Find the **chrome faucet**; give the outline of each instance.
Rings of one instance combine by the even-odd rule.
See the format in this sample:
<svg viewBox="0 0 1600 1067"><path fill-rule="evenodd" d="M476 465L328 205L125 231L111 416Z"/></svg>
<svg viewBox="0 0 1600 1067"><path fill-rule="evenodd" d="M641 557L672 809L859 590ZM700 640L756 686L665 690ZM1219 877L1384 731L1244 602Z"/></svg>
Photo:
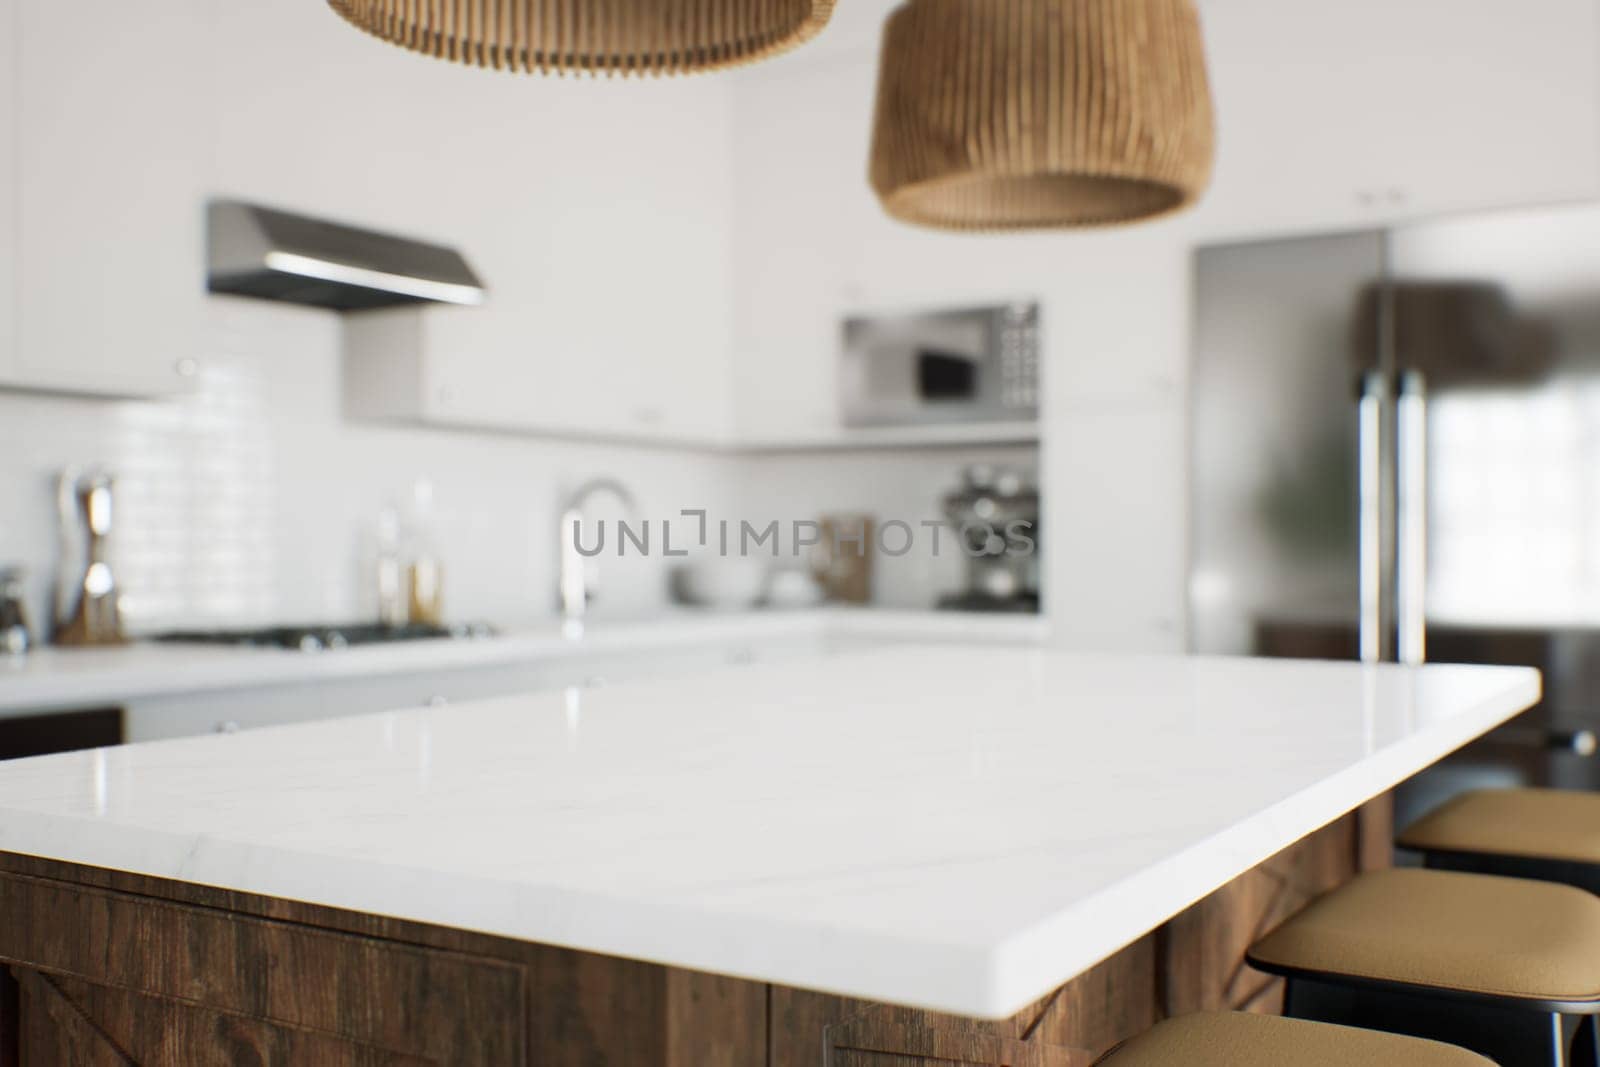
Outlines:
<svg viewBox="0 0 1600 1067"><path fill-rule="evenodd" d="M588 561L578 548L584 517L584 508L594 496L611 495L630 513L636 509L630 492L616 479L601 477L585 482L566 496L560 508L559 537L559 573L558 596L564 632L573 637L581 636L588 603L594 596Z"/></svg>

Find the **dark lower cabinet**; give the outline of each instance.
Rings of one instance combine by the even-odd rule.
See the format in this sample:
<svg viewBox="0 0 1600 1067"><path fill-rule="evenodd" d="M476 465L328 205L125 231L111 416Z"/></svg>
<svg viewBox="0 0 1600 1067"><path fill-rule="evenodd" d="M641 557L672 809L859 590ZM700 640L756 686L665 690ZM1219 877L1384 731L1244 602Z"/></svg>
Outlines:
<svg viewBox="0 0 1600 1067"><path fill-rule="evenodd" d="M122 709L108 708L44 713L0 718L0 760L75 751L121 744L124 738Z"/></svg>
<svg viewBox="0 0 1600 1067"><path fill-rule="evenodd" d="M1348 816L1306 839L1006 1021L973 1020L142 877L0 853L0 1035L0 1066L22 1065L443 1065L516 1067L1088 1067L1098 1054L1171 1014L1206 1008L1277 1011L1282 989L1242 965L1244 949L1264 928L1363 867L1386 862L1387 817L1379 808Z"/></svg>

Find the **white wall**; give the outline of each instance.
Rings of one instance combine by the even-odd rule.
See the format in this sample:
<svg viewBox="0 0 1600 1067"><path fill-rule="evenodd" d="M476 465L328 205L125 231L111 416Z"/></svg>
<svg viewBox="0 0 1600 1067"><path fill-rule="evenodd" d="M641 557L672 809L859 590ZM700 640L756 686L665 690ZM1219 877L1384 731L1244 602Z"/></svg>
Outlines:
<svg viewBox="0 0 1600 1067"><path fill-rule="evenodd" d="M105 463L119 477L115 558L130 628L138 631L373 618L376 606L370 580L376 518L387 502L408 506L412 485L423 478L434 487L434 535L445 566L448 617L517 626L554 617L558 501L566 490L597 474L618 477L637 497L636 519L668 520L687 507L759 526L857 510L914 522L938 516L938 496L957 483L962 463L983 459L1031 468L1033 449L747 456L357 423L341 415L339 318L328 312L214 296L207 305L208 356L196 394L174 401L110 401L0 391L0 565L22 563L30 569L30 610L41 633L49 622L49 583L57 565L54 476L70 464ZM647 615L668 603L667 567L657 543L655 558L601 559L596 612ZM878 592L886 606L923 607L959 581L959 559L948 553L937 562L918 553L879 563ZM600 500L593 516L614 519L624 513Z"/></svg>

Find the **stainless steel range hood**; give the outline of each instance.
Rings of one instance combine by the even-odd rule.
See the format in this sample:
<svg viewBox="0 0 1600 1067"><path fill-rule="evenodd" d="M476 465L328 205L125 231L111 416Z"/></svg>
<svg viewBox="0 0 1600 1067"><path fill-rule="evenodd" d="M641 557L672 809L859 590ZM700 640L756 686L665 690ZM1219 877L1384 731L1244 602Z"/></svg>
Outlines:
<svg viewBox="0 0 1600 1067"><path fill-rule="evenodd" d="M371 309L418 303L481 304L486 290L462 255L454 249L241 202L218 200L208 206L209 290L343 311Z"/></svg>

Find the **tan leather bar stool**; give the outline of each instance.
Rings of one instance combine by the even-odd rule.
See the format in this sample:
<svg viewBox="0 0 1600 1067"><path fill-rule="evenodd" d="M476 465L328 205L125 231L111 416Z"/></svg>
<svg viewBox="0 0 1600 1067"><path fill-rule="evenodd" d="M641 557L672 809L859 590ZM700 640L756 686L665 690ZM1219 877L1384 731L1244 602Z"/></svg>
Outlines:
<svg viewBox="0 0 1600 1067"><path fill-rule="evenodd" d="M1358 1067L1493 1067L1492 1062L1463 1048L1437 1042L1348 1027L1278 1017L1227 1013L1202 1013L1170 1019L1116 1048L1096 1063L1096 1067Z"/></svg>
<svg viewBox="0 0 1600 1067"><path fill-rule="evenodd" d="M1246 957L1255 968L1287 978L1286 1015L1431 1038L1472 1049L1507 1067L1566 1065L1569 1043L1582 1063L1592 1063L1600 1048L1593 1021L1600 1008L1600 898L1569 886L1497 876L1419 869L1394 869L1367 874L1319 898L1253 946Z"/></svg>
<svg viewBox="0 0 1600 1067"><path fill-rule="evenodd" d="M1456 797L1406 828L1397 839L1399 847L1422 853L1427 866L1440 869L1471 871L1560 882L1600 893L1600 793L1539 789L1476 790Z"/></svg>

